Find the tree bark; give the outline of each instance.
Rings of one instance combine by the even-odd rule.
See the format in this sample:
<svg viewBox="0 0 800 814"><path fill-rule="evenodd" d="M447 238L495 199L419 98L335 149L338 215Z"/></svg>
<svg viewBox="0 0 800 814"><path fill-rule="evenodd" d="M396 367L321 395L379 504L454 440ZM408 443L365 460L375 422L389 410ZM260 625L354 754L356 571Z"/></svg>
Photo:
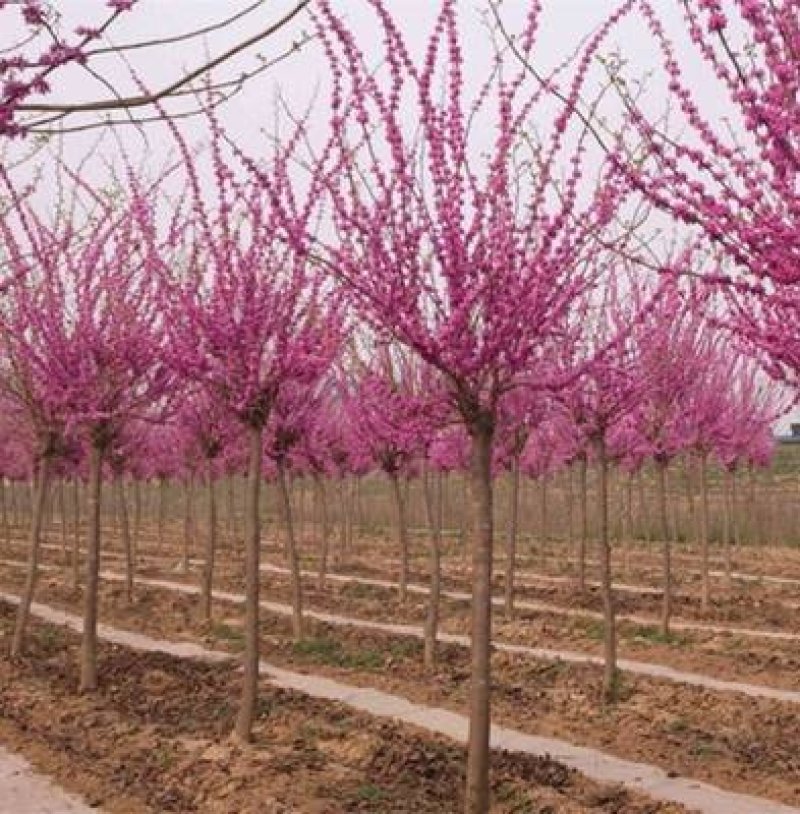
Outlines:
<svg viewBox="0 0 800 814"><path fill-rule="evenodd" d="M431 486L429 471L424 472L424 495L428 524L431 533L429 566L430 572L430 586L424 630L424 667L429 670L435 668L437 660L437 646L440 609L441 581L442 510L442 477L440 471L435 474L435 494Z"/></svg>
<svg viewBox="0 0 800 814"><path fill-rule="evenodd" d="M167 485L165 477L159 477L158 504L158 544L159 552L163 553L165 544L166 501L166 489Z"/></svg>
<svg viewBox="0 0 800 814"><path fill-rule="evenodd" d="M320 554L318 574L318 589L323 590L326 583L329 551L330 523L327 501L327 490L325 481L318 473L314 475L314 482L321 515L321 531Z"/></svg>
<svg viewBox="0 0 800 814"><path fill-rule="evenodd" d="M126 568L125 577L126 599L130 605L133 601L135 566L126 495L122 478L116 478L117 500Z"/></svg>
<svg viewBox="0 0 800 814"><path fill-rule="evenodd" d="M260 577L260 497L262 458L262 427L250 425L248 429L249 451L249 463L247 488L245 544L245 574L246 590L245 613L245 644L241 698L233 736L235 740L246 743L252 739L252 727L256 716L259 669L259 599Z"/></svg>
<svg viewBox="0 0 800 814"><path fill-rule="evenodd" d="M8 549L11 545L11 530L9 520L6 489L6 481L5 477L0 477L0 501L2 505L2 512L3 534L5 544Z"/></svg>
<svg viewBox="0 0 800 814"><path fill-rule="evenodd" d="M709 517L708 474L707 470L708 456L706 452L702 452L699 457L700 501L700 529L702 584L702 609L707 612L710 602L710 555L709 546L710 542Z"/></svg>
<svg viewBox="0 0 800 814"><path fill-rule="evenodd" d="M293 635L296 641L303 640L304 634L302 576L301 575L291 499L286 476L285 464L282 459L278 459L277 464L278 482L283 520L286 534L285 542L287 560L290 572L292 604L292 625Z"/></svg>
<svg viewBox="0 0 800 814"><path fill-rule="evenodd" d="M401 604L405 604L407 597L409 546L406 506L406 502L398 472L392 470L389 474L395 505L398 541L400 553L399 598Z"/></svg>
<svg viewBox="0 0 800 814"><path fill-rule="evenodd" d="M585 593L586 587L586 554L588 538L588 463L585 453L579 460L580 518L580 531L578 557L578 585L580 593Z"/></svg>
<svg viewBox="0 0 800 814"><path fill-rule="evenodd" d="M207 532L205 538L205 546L202 581L202 607L203 619L209 623L212 619L213 585L214 567L218 533L215 479L213 473L213 461L208 458L206 476L207 500Z"/></svg>
<svg viewBox="0 0 800 814"><path fill-rule="evenodd" d="M73 532L72 557L72 586L73 592L77 592L80 584L80 526L81 522L80 511L80 486L78 477L73 477L73 517L74 521Z"/></svg>
<svg viewBox="0 0 800 814"><path fill-rule="evenodd" d="M732 521L733 511L733 471L726 467L725 472L723 502L723 524L722 539L723 547L724 567L727 589L731 591L732 585L731 538Z"/></svg>
<svg viewBox="0 0 800 814"><path fill-rule="evenodd" d="M611 568L611 547L609 529L608 483L608 461L604 435L596 440L598 475L599 545L602 596L604 619L604 667L603 692L606 700L613 702L617 699L618 682L616 620Z"/></svg>
<svg viewBox="0 0 800 814"><path fill-rule="evenodd" d="M672 610L672 592L671 543L667 504L667 475L668 461L656 461L656 474L660 533L662 540L662 594L661 631L665 637L669 636Z"/></svg>
<svg viewBox="0 0 800 814"><path fill-rule="evenodd" d="M97 689L97 625L100 547L100 523L102 466L105 448L93 442L90 448L89 465L89 477L87 497L87 521L88 525L83 629L79 688L81 692L90 692Z"/></svg>
<svg viewBox="0 0 800 814"><path fill-rule="evenodd" d="M60 532L62 547L62 561L65 568L69 568L69 549L67 520L66 503L64 491L64 481L61 477L58 482L58 509L60 520Z"/></svg>
<svg viewBox="0 0 800 814"><path fill-rule="evenodd" d="M486 814L489 809L490 726L490 653L491 649L493 512L492 507L491 454L494 428L480 424L473 428L470 476L474 521L472 540L472 634L466 802L466 814Z"/></svg>
<svg viewBox="0 0 800 814"><path fill-rule="evenodd" d="M39 557L42 527L48 488L50 478L51 462L49 456L43 456L40 461L30 534L30 545L25 584L17 611L14 632L10 652L10 657L15 658L21 655L23 651L25 635L30 615L30 609L34 595L39 572Z"/></svg>
<svg viewBox="0 0 800 814"><path fill-rule="evenodd" d="M512 460L511 473L509 516L506 539L506 557L504 581L504 612L507 617L513 617L514 609L515 575L516 554L519 522L520 465L519 455L515 454Z"/></svg>

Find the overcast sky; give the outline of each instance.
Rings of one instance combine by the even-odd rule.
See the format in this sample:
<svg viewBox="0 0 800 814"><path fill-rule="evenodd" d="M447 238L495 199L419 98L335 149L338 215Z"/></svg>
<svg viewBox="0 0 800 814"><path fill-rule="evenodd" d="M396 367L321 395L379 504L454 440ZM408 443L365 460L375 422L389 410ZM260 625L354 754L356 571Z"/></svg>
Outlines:
<svg viewBox="0 0 800 814"><path fill-rule="evenodd" d="M284 62L248 82L242 92L224 106L221 115L227 127L249 154L258 155L266 143L262 131L272 129L275 97L278 89L294 110L302 110L318 95L323 101L328 77L327 64L317 43L311 42ZM258 11L226 30L184 43L129 53L130 64L151 90L161 88L224 49L276 21L294 5L290 0L271 0ZM207 26L249 5L248 0L140 0L133 12L123 15L109 35L114 45L167 37ZM617 0L544 0L545 9L536 54L537 67L544 71L560 62L618 6ZM604 50L618 49L625 57L630 76L646 77L653 112L661 112L667 98L653 41L640 23L620 26ZM679 57L708 119L721 121L729 111L719 87L682 36L681 3L677 0L656 0L668 28L676 36ZM458 0L468 88L478 87L493 53L486 28L486 3L482 0ZM252 50L230 62L215 75L216 80L234 77L258 64L258 58L274 59L312 28L306 16ZM439 4L433 0L385 0L385 4L405 29L412 46L422 49ZM161 126L147 126L145 139L133 126L114 130L128 152L157 161L174 148L170 135ZM52 98L65 101L85 101L106 98L109 92L83 69L73 67L62 71L53 90ZM365 0L333 0L333 5L345 15L368 55L380 55L380 34ZM104 0L57 0L65 30L103 20L107 11ZM113 56L95 64L121 94L137 93L128 68ZM529 6L527 0L504 0L501 11L510 31L519 31ZM66 154L75 161L92 149L100 131L68 136ZM204 122L188 120L181 125L190 141L202 141ZM7 29L0 31L0 48L16 40L21 32ZM117 148L107 137L99 152L110 154ZM318 123L323 128L326 114L325 104L319 104Z"/></svg>

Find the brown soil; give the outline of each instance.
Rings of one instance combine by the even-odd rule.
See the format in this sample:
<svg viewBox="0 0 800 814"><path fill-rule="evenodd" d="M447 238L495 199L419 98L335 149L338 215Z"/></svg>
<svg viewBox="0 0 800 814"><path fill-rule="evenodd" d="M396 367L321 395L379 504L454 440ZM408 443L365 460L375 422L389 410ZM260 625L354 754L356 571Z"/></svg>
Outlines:
<svg viewBox="0 0 800 814"><path fill-rule="evenodd" d="M62 628L33 623L26 657L14 663L0 662L0 731L4 741L64 785L111 814L160 814L167 812L218 814L264 814L364 812L447 814L462 807L464 749L410 727L379 721L336 704L263 685L253 745L241 748L226 739L235 714L239 680L234 665L208 665L159 654L145 654L114 646L100 646L101 687L95 695L76 695L78 637ZM573 814L612 812L619 814L679 814L684 808L648 802L619 788L593 783L550 759L499 753L493 759L493 812L505 814L528 811ZM0 646L7 646L14 612L0 604Z"/></svg>
<svg viewBox="0 0 800 814"><path fill-rule="evenodd" d="M796 705L712 691L641 677L623 676L619 703L608 707L599 700L600 670L592 666L542 662L498 652L494 658L494 720L532 733L549 735L602 749L623 757L661 765L664 769L736 790L794 804L800 803L800 760L795 749L800 737L800 720ZM382 688L424 703L465 711L469 653L462 647L443 647L440 668L431 676L421 668L420 643L415 640L309 622L309 639L299 645L291 641L288 619L263 614L263 656L282 666L344 678L351 683ZM139 587L135 606L125 606L120 586L104 585L102 592L103 618L114 624L173 639L190 639L236 651L241 648L240 611L225 603L215 604L215 624L208 628L197 621L197 600L162 590ZM48 578L40 593L46 602L76 610L79 606L59 582Z"/></svg>

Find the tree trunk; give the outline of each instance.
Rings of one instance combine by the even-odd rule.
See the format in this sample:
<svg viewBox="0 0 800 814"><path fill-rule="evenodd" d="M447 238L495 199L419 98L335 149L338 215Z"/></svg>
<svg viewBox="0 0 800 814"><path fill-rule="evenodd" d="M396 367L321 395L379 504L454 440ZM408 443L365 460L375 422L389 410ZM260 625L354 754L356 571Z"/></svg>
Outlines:
<svg viewBox="0 0 800 814"><path fill-rule="evenodd" d="M684 458L683 462L685 490L689 519L689 532L686 536L696 542L701 536L702 532L698 529L697 516L693 487L693 469L691 456Z"/></svg>
<svg viewBox="0 0 800 814"><path fill-rule="evenodd" d="M539 480L540 524L539 545L542 567L546 566L547 559L546 555L547 551L548 531L548 478L546 474L542 474Z"/></svg>
<svg viewBox="0 0 800 814"><path fill-rule="evenodd" d="M604 618L604 668L603 691L606 701L616 701L618 685L616 621L611 566L611 547L609 529L608 483L608 463L605 439L602 435L596 442L598 474L599 546L602 597Z"/></svg>
<svg viewBox="0 0 800 814"><path fill-rule="evenodd" d="M0 477L0 501L2 505L2 514L3 534L5 545L9 550L11 546L11 532L9 520L6 490L6 481L5 477Z"/></svg>
<svg viewBox="0 0 800 814"><path fill-rule="evenodd" d="M244 668L240 703L233 738L241 742L250 742L252 735L252 727L256 716L259 669L259 599L260 577L260 496L262 457L262 426L248 426L249 460L245 519L246 523L245 536L245 579L246 583Z"/></svg>
<svg viewBox="0 0 800 814"><path fill-rule="evenodd" d="M511 470L511 488L508 525L506 540L506 553L504 595L504 611L507 617L512 618L514 611L515 570L519 518L520 466L519 455L514 455Z"/></svg>
<svg viewBox="0 0 800 814"><path fill-rule="evenodd" d="M229 544L232 550L236 547L237 529L235 503L235 486L234 477L232 474L227 477L227 511L228 533Z"/></svg>
<svg viewBox="0 0 800 814"><path fill-rule="evenodd" d="M424 474L424 495L428 524L431 533L429 566L430 572L430 586L424 630L424 665L429 671L436 666L439 617L440 613L441 578L442 514L442 474L437 472L435 478L435 495L431 487L430 478L427 468Z"/></svg>
<svg viewBox="0 0 800 814"><path fill-rule="evenodd" d="M134 511L133 536L132 543L134 555L134 560L137 560L141 529L142 506L141 485L140 480L134 479Z"/></svg>
<svg viewBox="0 0 800 814"><path fill-rule="evenodd" d="M19 657L23 653L24 640L39 571L39 555L42 527L50 475L51 462L49 456L43 456L39 464L39 468L30 534L30 543L26 579L20 603L18 607L10 653L12 658Z"/></svg>
<svg viewBox="0 0 800 814"><path fill-rule="evenodd" d="M734 512L733 503L733 484L734 472L726 467L725 472L723 502L723 524L722 539L723 547L724 567L727 589L731 591L732 585L731 539L732 518Z"/></svg>
<svg viewBox="0 0 800 814"><path fill-rule="evenodd" d="M327 491L325 481L318 473L314 475L314 483L317 494L317 498L321 515L321 532L320 553L318 575L318 586L319 590L323 590L326 584L329 549L330 525L327 501Z"/></svg>
<svg viewBox="0 0 800 814"><path fill-rule="evenodd" d="M398 541L400 553L399 598L401 604L405 604L407 597L409 546L405 496L402 489L399 475L395 470L389 473L395 505Z"/></svg>
<svg viewBox="0 0 800 814"><path fill-rule="evenodd" d="M100 536L101 485L104 448L93 442L90 448L88 489L87 496L87 521L88 525L83 630L79 688L82 693L97 690L97 631Z"/></svg>
<svg viewBox="0 0 800 814"><path fill-rule="evenodd" d="M190 556L191 542L193 534L192 521L194 490L194 480L191 474L183 481L183 506L184 510L183 523L183 540L182 555L180 569L183 574L188 574L190 567Z"/></svg>
<svg viewBox="0 0 800 814"><path fill-rule="evenodd" d="M671 545L671 538L669 526L667 503L667 475L668 461L656 461L656 472L658 505L660 532L662 539L662 587L663 591L662 602L661 627L662 632L665 637L669 635L672 610L672 592Z"/></svg>
<svg viewBox="0 0 800 814"><path fill-rule="evenodd" d="M129 520L127 501L123 482L119 477L116 481L117 500L125 560L126 568L126 577L125 584L127 601L130 605L133 601L133 597L135 573L135 566Z"/></svg>
<svg viewBox="0 0 800 814"><path fill-rule="evenodd" d="M72 557L72 586L73 592L77 592L80 584L80 525L81 521L80 512L80 486L78 477L74 477L73 482L73 517L74 521L73 532Z"/></svg>
<svg viewBox="0 0 800 814"><path fill-rule="evenodd" d="M466 801L466 814L486 814L489 809L490 727L490 654L491 648L493 523L491 465L493 428L479 425L473 428L470 479L474 517L472 540L472 614L471 633L472 637Z"/></svg>
<svg viewBox="0 0 800 814"><path fill-rule="evenodd" d="M205 538L205 551L202 580L202 611L204 620L210 622L212 618L213 586L214 567L218 533L217 524L217 511L215 481L213 473L213 461L208 458L206 476L207 498L207 532Z"/></svg>
<svg viewBox="0 0 800 814"><path fill-rule="evenodd" d="M60 532L62 547L62 561L65 568L69 567L69 552L68 533L66 511L66 504L64 490L64 481L61 477L58 482L58 510L60 521Z"/></svg>
<svg viewBox="0 0 800 814"><path fill-rule="evenodd" d="M290 572L292 604L292 625L293 635L296 641L302 640L304 636L303 601L302 581L291 499L286 476L285 465L282 459L278 459L277 463L278 481L282 513L286 536L286 556Z"/></svg>
<svg viewBox="0 0 800 814"><path fill-rule="evenodd" d="M166 478L160 476L159 480L158 503L158 544L159 552L163 553L165 545L165 532L166 510L166 494L167 488Z"/></svg>
<svg viewBox="0 0 800 814"><path fill-rule="evenodd" d="M700 535L702 563L701 567L702 573L702 609L707 612L710 602L710 556L709 545L710 541L709 524L709 504L707 462L708 456L706 452L702 452L699 457L700 501Z"/></svg>
<svg viewBox="0 0 800 814"><path fill-rule="evenodd" d="M588 538L588 465L585 453L579 460L580 518L580 531L578 557L578 585L580 593L585 593L586 587L586 554Z"/></svg>

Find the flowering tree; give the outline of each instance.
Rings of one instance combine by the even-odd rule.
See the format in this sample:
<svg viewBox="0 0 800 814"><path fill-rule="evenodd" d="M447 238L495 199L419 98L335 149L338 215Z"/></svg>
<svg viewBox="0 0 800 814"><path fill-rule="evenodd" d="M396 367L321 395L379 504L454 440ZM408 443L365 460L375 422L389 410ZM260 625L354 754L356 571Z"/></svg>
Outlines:
<svg viewBox="0 0 800 814"><path fill-rule="evenodd" d="M173 130L185 162L190 192L190 222L185 235L187 264L163 276L162 296L170 328L172 365L187 380L195 383L241 425L247 437L246 588L244 672L242 696L234 734L240 740L249 741L256 710L259 654L260 500L264 431L278 398L287 387L309 385L316 382L331 362L332 349L338 345L343 320L335 302L328 298L320 278L309 263L307 244L303 241L290 244L277 240L282 228L299 234L312 229L319 189L312 184L301 197L288 170L298 143L297 136L279 146L267 165L260 166L242 157L247 172L243 180L236 177L237 159L225 151L225 136L212 116L210 162L216 188L209 193L201 188L197 163L177 131Z"/></svg>
<svg viewBox="0 0 800 814"><path fill-rule="evenodd" d="M534 371L548 342L560 333L573 301L591 285L598 235L611 223L625 193L612 172L601 171L600 183L586 194L582 181L587 153L586 135L571 118L587 65L581 64L569 89L567 110L554 120L539 149L520 148L517 136L532 114L541 94L526 87L524 72L504 63L503 53L485 86L470 103L464 99L463 56L454 0L443 0L422 61L417 61L394 20L380 0L370 0L385 43L386 72L371 72L355 38L327 0L319 2L319 34L330 60L334 79L332 126L341 143L328 180L340 240L326 247L332 272L345 284L362 316L382 334L389 334L439 372L447 387L447 399L470 435L472 500L474 505L472 653L467 812L484 812L488 805L489 733L489 670L493 533L491 464L500 399ZM519 46L529 56L534 46L540 12L535 6ZM493 133L493 142L480 148L473 142L476 122ZM559 196L551 193L559 182L555 169L565 157L569 169ZM531 161L532 172L524 175L517 170L522 159ZM412 105L413 116L403 115L403 105Z"/></svg>

